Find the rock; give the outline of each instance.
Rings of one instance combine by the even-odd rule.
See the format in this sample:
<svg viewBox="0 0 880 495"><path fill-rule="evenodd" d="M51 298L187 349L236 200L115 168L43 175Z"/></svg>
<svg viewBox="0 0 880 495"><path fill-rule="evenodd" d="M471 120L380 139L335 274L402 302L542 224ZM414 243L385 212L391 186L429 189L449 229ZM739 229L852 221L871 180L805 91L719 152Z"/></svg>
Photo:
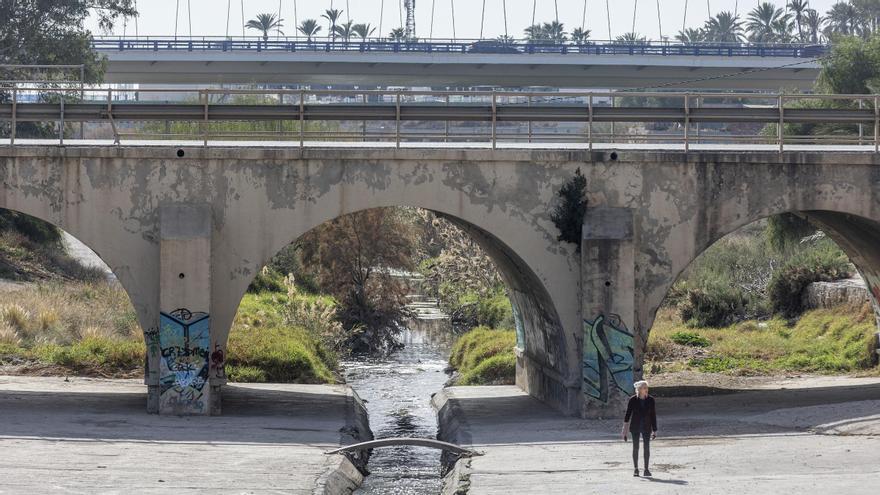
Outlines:
<svg viewBox="0 0 880 495"><path fill-rule="evenodd" d="M805 308L810 309L830 308L843 305L852 306L860 306L869 301L866 286L864 282L861 278L852 278L828 282L815 282L808 285L803 294L802 299Z"/></svg>

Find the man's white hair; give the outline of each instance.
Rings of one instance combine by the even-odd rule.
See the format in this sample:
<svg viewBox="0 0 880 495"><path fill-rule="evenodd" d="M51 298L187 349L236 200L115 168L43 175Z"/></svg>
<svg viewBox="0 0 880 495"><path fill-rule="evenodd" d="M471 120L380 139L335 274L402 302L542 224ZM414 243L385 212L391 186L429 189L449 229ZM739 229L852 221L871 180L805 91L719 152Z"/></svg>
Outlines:
<svg viewBox="0 0 880 495"><path fill-rule="evenodd" d="M636 391L637 391L643 387L647 387L649 386L647 381L643 380L639 381L638 381L633 384L635 392Z"/></svg>

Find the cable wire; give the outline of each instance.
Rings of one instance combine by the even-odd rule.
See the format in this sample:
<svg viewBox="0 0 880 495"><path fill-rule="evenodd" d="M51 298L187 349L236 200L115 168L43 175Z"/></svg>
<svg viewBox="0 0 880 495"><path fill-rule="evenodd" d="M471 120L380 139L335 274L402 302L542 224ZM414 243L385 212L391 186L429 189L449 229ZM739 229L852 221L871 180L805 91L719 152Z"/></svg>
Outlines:
<svg viewBox="0 0 880 495"><path fill-rule="evenodd" d="M479 39L481 40L483 39L484 29L485 14L486 6L486 0L482 0L482 8L481 19L480 30Z"/></svg>
<svg viewBox="0 0 880 495"><path fill-rule="evenodd" d="M430 20L429 35L429 39L433 39L433 28L434 22L435 8L436 0L432 0L431 15Z"/></svg>

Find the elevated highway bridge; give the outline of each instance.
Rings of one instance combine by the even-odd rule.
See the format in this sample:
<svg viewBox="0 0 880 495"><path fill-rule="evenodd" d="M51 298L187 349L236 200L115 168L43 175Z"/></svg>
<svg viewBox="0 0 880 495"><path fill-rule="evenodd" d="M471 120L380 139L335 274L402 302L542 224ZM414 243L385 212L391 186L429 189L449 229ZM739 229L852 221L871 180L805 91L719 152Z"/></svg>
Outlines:
<svg viewBox="0 0 880 495"><path fill-rule="evenodd" d="M675 43L594 41L577 44L538 44L525 42L501 43L482 40L352 41L307 40L299 38L249 38L97 37L93 46L109 59L106 82L132 84L311 84L374 87L398 86L467 88L476 86L517 87L533 86L612 89L649 89L653 88L751 90L811 89L820 68L818 59L828 53L828 47L819 45L738 44L679 44Z"/></svg>

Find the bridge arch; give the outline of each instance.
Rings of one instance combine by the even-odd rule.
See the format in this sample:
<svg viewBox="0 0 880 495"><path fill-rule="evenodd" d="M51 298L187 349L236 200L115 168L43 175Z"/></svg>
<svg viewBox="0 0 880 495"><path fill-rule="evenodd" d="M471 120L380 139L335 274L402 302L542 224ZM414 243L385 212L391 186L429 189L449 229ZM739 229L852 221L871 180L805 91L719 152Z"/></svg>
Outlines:
<svg viewBox="0 0 880 495"><path fill-rule="evenodd" d="M758 153L732 163L724 161L684 165L686 178L672 200L682 205L678 212L688 210L656 238L657 228L646 228L651 234L642 237L640 248L643 256L654 256L662 252L662 264L665 274L651 279L643 277L637 283L641 290L635 295L643 328L650 329L659 308L672 286L697 257L723 237L757 221L780 214L791 213L806 219L827 234L847 255L866 281L876 312L880 285L880 198L876 193L876 166L866 166L855 159L851 165L844 162L803 164L804 157L795 155L795 161L783 156L769 157ZM644 216L650 224L662 215L648 212ZM660 211L666 206L655 200L651 207ZM660 251L650 243L664 244Z"/></svg>
<svg viewBox="0 0 880 495"><path fill-rule="evenodd" d="M566 353L567 347L563 323L556 305L546 285L538 273L547 270L546 266L534 266L520 255L509 243L488 229L493 228L485 222L481 222L482 226L472 222L480 220L471 215L471 220L464 219L461 211L456 214L447 209L425 208L427 202L393 202L378 201L367 207L362 208L354 206L334 211L323 210L318 214L309 216L308 221L292 229L290 237L278 236L255 264L260 267L267 265L276 254L291 243L324 224L342 216L376 208L405 207L423 208L449 221L473 239L493 262L507 289L513 308L517 337L517 383L526 390L544 387L541 376L549 370L556 370L560 377L567 371ZM255 269L249 276L240 278L235 284L235 303L232 309L237 309L249 286L259 271ZM231 321L225 334L216 336L216 342L225 348L231 326Z"/></svg>

